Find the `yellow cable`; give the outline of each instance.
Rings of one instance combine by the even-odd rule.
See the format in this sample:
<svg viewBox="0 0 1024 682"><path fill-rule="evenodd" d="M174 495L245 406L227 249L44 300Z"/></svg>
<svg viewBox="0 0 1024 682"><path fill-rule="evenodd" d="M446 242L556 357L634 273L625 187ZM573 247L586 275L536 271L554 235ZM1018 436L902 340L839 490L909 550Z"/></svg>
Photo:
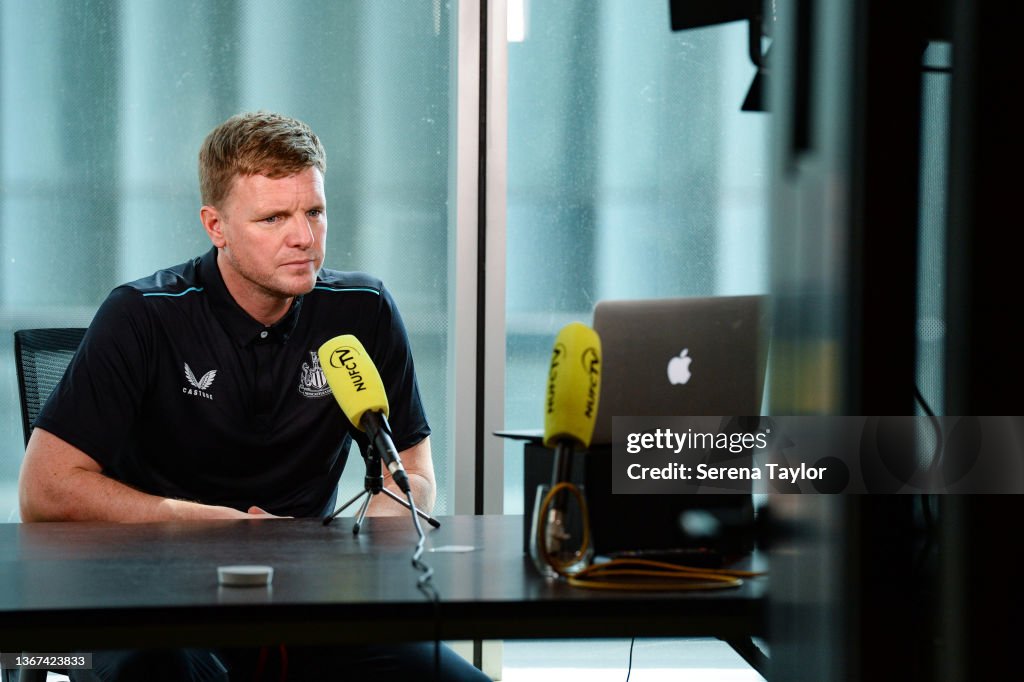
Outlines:
<svg viewBox="0 0 1024 682"><path fill-rule="evenodd" d="M588 566L574 573L567 572L569 568L577 564L585 557L590 545L589 517L585 498L579 488L569 482L560 482L550 489L538 509L536 545L542 559L561 577L570 585L582 588L633 591L677 591L708 590L738 587L743 583L742 578L764 575L762 572L694 567L642 559L625 558ZM546 529L547 514L556 494L563 490L569 491L577 501L582 519L582 535L580 548L574 552L571 559L561 560L551 555L547 548Z"/></svg>

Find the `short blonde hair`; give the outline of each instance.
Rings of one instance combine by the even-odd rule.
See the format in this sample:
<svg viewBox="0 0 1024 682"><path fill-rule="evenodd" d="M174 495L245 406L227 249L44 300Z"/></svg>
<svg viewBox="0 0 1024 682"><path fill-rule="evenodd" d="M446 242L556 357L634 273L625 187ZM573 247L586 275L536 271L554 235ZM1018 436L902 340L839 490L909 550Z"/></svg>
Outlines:
<svg viewBox="0 0 1024 682"><path fill-rule="evenodd" d="M319 139L306 123L283 115L261 111L239 114L228 119L211 131L204 141L199 153L199 177L201 198L204 205L219 206L227 196L236 176L263 175L272 178L285 177L314 166L323 174L326 170L326 153Z"/></svg>

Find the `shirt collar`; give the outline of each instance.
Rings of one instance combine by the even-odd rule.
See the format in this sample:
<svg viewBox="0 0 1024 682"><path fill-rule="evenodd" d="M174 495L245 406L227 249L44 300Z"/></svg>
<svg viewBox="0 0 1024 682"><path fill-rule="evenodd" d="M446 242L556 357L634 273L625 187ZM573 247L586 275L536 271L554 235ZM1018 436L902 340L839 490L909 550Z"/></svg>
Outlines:
<svg viewBox="0 0 1024 682"><path fill-rule="evenodd" d="M295 296L289 311L279 321L268 327L254 319L237 304L226 287L217 264L218 249L214 247L199 259L198 272L199 279L207 294L212 309L218 321L238 345L244 347L251 344L282 343L286 342L297 324L303 296Z"/></svg>

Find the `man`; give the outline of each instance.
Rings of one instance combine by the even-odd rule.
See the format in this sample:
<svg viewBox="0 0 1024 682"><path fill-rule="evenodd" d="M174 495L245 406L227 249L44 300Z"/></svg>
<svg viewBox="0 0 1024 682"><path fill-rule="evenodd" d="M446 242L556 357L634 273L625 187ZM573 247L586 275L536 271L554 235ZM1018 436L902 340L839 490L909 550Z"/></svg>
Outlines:
<svg viewBox="0 0 1024 682"><path fill-rule="evenodd" d="M418 506L430 511L436 495L428 426L421 402L405 328L392 298L380 281L365 274L323 270L327 224L324 148L309 126L290 118L263 112L232 117L208 134L200 152L201 221L214 247L205 255L115 289L100 308L66 374L40 414L27 449L19 483L21 515L25 521L68 520L144 521L325 516L334 509L335 490L354 438L365 449L366 438L343 418L325 382L316 354L319 345L338 334L351 333L361 340L380 371L391 405L390 424ZM287 657L293 680L306 674L328 680L359 666L364 649L346 648L343 653L307 649ZM168 679L216 679L220 661L204 652L165 652L170 659L146 667L177 669ZM365 652L376 660L366 671L378 677L400 661L421 661L432 672L433 647L411 647L388 660L389 651ZM129 679L139 658L130 652L95 655L96 669L109 668L107 679ZM234 677L250 677L258 653L233 651L220 653ZM445 679L487 679L445 650ZM404 507L376 495L370 514L409 514ZM412 671L394 668L395 679ZM389 475L385 484L400 494Z"/></svg>

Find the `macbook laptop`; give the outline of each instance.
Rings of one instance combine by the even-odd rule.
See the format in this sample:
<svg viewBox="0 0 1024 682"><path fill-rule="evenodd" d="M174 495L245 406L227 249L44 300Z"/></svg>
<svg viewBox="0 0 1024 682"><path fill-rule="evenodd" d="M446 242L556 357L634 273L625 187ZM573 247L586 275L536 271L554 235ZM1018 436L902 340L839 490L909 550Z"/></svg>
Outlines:
<svg viewBox="0 0 1024 682"><path fill-rule="evenodd" d="M601 338L603 362L600 398L592 444L599 445L612 443L612 416L751 416L760 415L765 375L767 343L762 337L766 333L768 306L765 296L712 297L601 301L595 306L593 327Z"/></svg>
<svg viewBox="0 0 1024 682"><path fill-rule="evenodd" d="M728 494L629 495L612 493L612 417L618 416L760 416L766 367L768 302L765 296L739 296L648 300L600 301L594 309L594 328L601 337L603 362L600 401L590 453L581 458L596 552L612 556L627 554L667 559L682 551L681 562L693 562L695 550L703 557L743 555L754 547L752 495ZM691 536L684 527L683 518L695 511L715 517L723 530L713 538Z"/></svg>

